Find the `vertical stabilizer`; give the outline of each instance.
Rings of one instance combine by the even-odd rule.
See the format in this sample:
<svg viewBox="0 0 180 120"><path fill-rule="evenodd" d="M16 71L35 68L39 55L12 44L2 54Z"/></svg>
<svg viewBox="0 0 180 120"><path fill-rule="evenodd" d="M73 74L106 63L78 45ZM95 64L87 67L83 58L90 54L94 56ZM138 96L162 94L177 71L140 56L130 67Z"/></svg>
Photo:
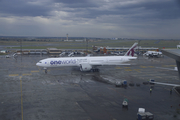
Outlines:
<svg viewBox="0 0 180 120"><path fill-rule="evenodd" d="M135 51L134 49L137 47L138 43L134 43L130 49L128 50L124 56L132 56L133 58Z"/></svg>

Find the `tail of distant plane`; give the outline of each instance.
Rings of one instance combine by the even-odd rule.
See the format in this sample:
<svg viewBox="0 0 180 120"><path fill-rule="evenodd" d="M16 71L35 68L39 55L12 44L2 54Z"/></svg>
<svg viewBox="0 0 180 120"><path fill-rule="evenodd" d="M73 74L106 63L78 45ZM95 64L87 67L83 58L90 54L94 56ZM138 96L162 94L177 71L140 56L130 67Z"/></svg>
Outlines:
<svg viewBox="0 0 180 120"><path fill-rule="evenodd" d="M134 43L130 49L128 50L124 56L132 56L133 58L135 51L134 49L137 47L138 43Z"/></svg>

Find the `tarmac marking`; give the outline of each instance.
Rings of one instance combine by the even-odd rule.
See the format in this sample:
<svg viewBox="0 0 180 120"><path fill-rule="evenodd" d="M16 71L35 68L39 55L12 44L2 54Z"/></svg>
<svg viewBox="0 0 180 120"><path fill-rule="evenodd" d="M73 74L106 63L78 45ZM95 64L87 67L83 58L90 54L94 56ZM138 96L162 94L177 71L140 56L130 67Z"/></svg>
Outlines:
<svg viewBox="0 0 180 120"><path fill-rule="evenodd" d="M139 66L142 68L148 68L145 66Z"/></svg>
<svg viewBox="0 0 180 120"><path fill-rule="evenodd" d="M161 65L164 67L176 67L176 65Z"/></svg>
<svg viewBox="0 0 180 120"><path fill-rule="evenodd" d="M134 71L139 72L141 72L140 69L134 69Z"/></svg>
<svg viewBox="0 0 180 120"><path fill-rule="evenodd" d="M31 71L33 73L38 72L40 71Z"/></svg>
<svg viewBox="0 0 180 120"><path fill-rule="evenodd" d="M157 76L155 77L157 78L161 78L163 77Z"/></svg>
<svg viewBox="0 0 180 120"><path fill-rule="evenodd" d="M39 71L41 71L41 68L38 66Z"/></svg>
<svg viewBox="0 0 180 120"><path fill-rule="evenodd" d="M22 76L26 76L31 75L33 74L22 74Z"/></svg>
<svg viewBox="0 0 180 120"><path fill-rule="evenodd" d="M120 67L115 67L115 69L123 69Z"/></svg>
<svg viewBox="0 0 180 120"><path fill-rule="evenodd" d="M20 81L21 93L21 108L22 120L23 120L23 100L22 95L23 97L22 90L22 76L20 76Z"/></svg>
<svg viewBox="0 0 180 120"><path fill-rule="evenodd" d="M129 67L123 67L126 68L131 68Z"/></svg>
<svg viewBox="0 0 180 120"><path fill-rule="evenodd" d="M150 68L154 68L154 66L149 66Z"/></svg>
<svg viewBox="0 0 180 120"><path fill-rule="evenodd" d="M0 69L0 71L7 71L9 69Z"/></svg>
<svg viewBox="0 0 180 120"><path fill-rule="evenodd" d="M8 76L14 77L15 76L19 76L19 74L11 74Z"/></svg>
<svg viewBox="0 0 180 120"><path fill-rule="evenodd" d="M130 69L125 69L125 71L133 71Z"/></svg>

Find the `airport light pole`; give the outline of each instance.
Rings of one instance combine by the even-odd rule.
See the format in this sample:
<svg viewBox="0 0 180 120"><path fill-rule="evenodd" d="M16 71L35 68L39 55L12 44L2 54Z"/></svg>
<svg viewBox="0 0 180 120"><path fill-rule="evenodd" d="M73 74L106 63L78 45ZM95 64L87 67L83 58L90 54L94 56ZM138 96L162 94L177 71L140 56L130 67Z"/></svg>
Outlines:
<svg viewBox="0 0 180 120"><path fill-rule="evenodd" d="M139 49L141 40L139 40L138 43L138 59L140 54Z"/></svg>
<svg viewBox="0 0 180 120"><path fill-rule="evenodd" d="M85 37L86 45L86 54L88 54L88 41Z"/></svg>

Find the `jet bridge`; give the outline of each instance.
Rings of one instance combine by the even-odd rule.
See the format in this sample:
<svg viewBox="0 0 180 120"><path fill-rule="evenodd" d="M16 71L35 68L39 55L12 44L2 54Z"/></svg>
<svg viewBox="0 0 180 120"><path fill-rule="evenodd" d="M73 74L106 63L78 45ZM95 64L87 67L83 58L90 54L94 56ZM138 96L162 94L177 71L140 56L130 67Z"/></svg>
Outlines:
<svg viewBox="0 0 180 120"><path fill-rule="evenodd" d="M167 56L172 58L176 60L177 67L178 69L179 77L180 79L180 49L163 49L162 52L164 55L168 55Z"/></svg>

